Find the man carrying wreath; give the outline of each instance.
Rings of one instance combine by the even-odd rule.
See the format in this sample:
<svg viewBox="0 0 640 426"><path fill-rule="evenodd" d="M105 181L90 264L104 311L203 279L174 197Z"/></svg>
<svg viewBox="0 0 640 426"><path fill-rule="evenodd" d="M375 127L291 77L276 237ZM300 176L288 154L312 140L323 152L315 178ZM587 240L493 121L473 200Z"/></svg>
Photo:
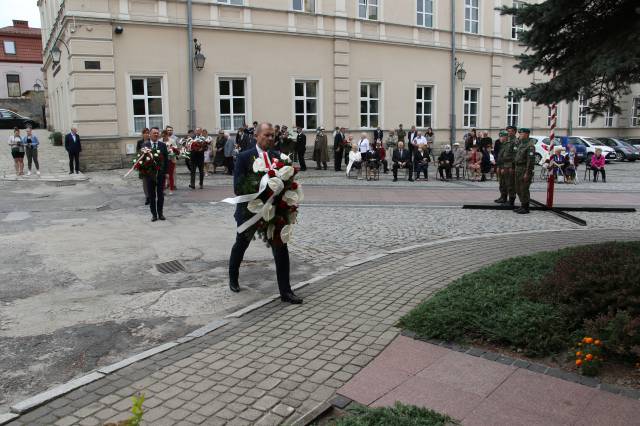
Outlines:
<svg viewBox="0 0 640 426"><path fill-rule="evenodd" d="M157 163L155 173L148 177L147 182L148 193L150 204L150 208L152 216L152 222L159 220L166 220L163 214L164 196L164 187L165 177L168 167L168 153L166 144L159 140L160 132L158 127L153 127L150 131L150 140L144 143L142 147L151 149L154 160L152 163Z"/></svg>
<svg viewBox="0 0 640 426"><path fill-rule="evenodd" d="M289 224L282 228L278 225L268 224L275 219L283 221L283 213L278 213L275 217L267 212L282 212L285 208L295 218L297 206L287 203L284 196L275 206L271 204L276 193L274 188L269 186L250 202L237 202L234 217L239 227L229 260L229 285L232 292L239 292L239 269L245 253L256 231L268 226L269 230L265 235L269 235L268 243L271 247L275 263L278 286L282 301L294 304L301 304L303 300L294 294L290 285L290 264L287 244L288 235L285 239L285 228L290 229ZM272 176L277 176L273 159L286 158L272 149L274 141L274 129L271 123L260 123L256 129L256 145L240 153L234 168L234 193L239 196L246 195L255 191L256 175L254 161L269 169L265 180ZM244 231L240 228L243 224L251 219L259 219L255 215L257 211L254 206L262 209L269 221L260 220ZM297 186L290 177L290 190L284 194L294 194L291 189L295 190ZM279 181L280 187L278 193L282 190L283 181ZM281 229L276 231L274 236L274 228ZM290 166L288 172L294 171Z"/></svg>

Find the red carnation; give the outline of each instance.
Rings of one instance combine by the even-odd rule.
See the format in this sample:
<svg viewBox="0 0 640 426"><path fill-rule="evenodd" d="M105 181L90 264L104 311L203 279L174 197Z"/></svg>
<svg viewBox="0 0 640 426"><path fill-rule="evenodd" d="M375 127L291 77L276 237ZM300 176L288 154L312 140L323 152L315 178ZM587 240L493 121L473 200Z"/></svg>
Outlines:
<svg viewBox="0 0 640 426"><path fill-rule="evenodd" d="M282 200L280 200L278 204L278 208L282 209L286 209L288 206L286 202Z"/></svg>
<svg viewBox="0 0 640 426"><path fill-rule="evenodd" d="M300 167L296 166L294 166L294 175L295 175L300 171Z"/></svg>
<svg viewBox="0 0 640 426"><path fill-rule="evenodd" d="M270 177L274 177L276 176L276 172L273 170L269 170L268 172L268 176Z"/></svg>
<svg viewBox="0 0 640 426"><path fill-rule="evenodd" d="M276 216L275 220L275 224L278 226L282 226L286 224L286 223L285 219L281 216Z"/></svg>
<svg viewBox="0 0 640 426"><path fill-rule="evenodd" d="M276 168L280 169L281 168L285 166L284 162L280 161L277 161L276 164Z"/></svg>
<svg viewBox="0 0 640 426"><path fill-rule="evenodd" d="M298 184L295 182L294 181L291 185L291 189L294 190L296 190L298 188Z"/></svg>
<svg viewBox="0 0 640 426"><path fill-rule="evenodd" d="M290 211L294 212L297 211L298 207L297 209L297 206L294 205L289 207Z"/></svg>

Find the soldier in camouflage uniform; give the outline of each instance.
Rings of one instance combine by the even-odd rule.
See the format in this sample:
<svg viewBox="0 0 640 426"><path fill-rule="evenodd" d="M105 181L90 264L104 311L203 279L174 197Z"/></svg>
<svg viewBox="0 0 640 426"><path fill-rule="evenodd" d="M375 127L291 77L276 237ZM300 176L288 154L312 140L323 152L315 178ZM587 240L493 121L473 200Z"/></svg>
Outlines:
<svg viewBox="0 0 640 426"><path fill-rule="evenodd" d="M529 189L533 175L535 163L535 143L529 139L530 130L527 128L521 128L519 131L519 140L515 157L515 173L516 191L522 207L514 211L519 214L528 214L530 197Z"/></svg>
<svg viewBox="0 0 640 426"><path fill-rule="evenodd" d="M494 201L505 206L509 206L513 208L516 196L514 174L514 167L513 163L515 156L516 148L515 129L512 127L513 138L509 138L509 133L506 131L501 131L499 135L501 146L496 162L496 166L498 173L500 193L500 197Z"/></svg>

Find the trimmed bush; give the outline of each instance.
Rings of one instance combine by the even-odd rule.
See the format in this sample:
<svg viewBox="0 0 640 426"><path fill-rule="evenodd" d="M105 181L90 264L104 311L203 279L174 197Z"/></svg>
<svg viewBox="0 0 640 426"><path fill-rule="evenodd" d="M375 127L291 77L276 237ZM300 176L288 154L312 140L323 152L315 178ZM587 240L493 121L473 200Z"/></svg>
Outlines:
<svg viewBox="0 0 640 426"><path fill-rule="evenodd" d="M436 426L455 425L460 424L448 416L440 414L431 410L414 406L406 405L396 402L394 407L371 408L359 405L349 409L350 415L337 420L334 426Z"/></svg>

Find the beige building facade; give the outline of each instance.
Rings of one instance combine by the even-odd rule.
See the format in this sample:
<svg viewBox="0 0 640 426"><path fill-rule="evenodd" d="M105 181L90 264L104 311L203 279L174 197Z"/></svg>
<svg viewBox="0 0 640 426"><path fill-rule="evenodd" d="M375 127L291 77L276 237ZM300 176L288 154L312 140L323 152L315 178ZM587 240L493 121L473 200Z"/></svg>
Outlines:
<svg viewBox="0 0 640 426"><path fill-rule="evenodd" d="M192 0L193 37L197 39L206 58L204 68L193 72L195 123L212 131L221 128L232 132L244 122L265 120L288 125L300 124L311 131L317 127L344 126L354 132L396 128L399 123L434 128L437 143L449 142L451 117L451 84L455 84L455 136L458 141L470 128L487 129L494 135L508 123L530 127L535 135L549 132L549 108L509 97L510 89L524 88L544 76L520 74L513 68L516 55L522 51L512 17L500 16L496 8L513 1L486 0ZM137 139L143 127L172 125L180 135L188 130L190 115L189 69L193 64L187 32L188 1L182 0L40 0L46 78L51 126L63 132L75 124L89 145L87 168L120 167L127 155L127 146ZM635 99L640 97L640 87L621 100L622 114L591 121L582 103L558 105L558 134L600 135L623 136L640 135L640 125ZM452 66L452 4L455 8L455 56L466 72L464 80L454 77ZM55 47L61 50L60 61L54 64L50 53Z"/></svg>

